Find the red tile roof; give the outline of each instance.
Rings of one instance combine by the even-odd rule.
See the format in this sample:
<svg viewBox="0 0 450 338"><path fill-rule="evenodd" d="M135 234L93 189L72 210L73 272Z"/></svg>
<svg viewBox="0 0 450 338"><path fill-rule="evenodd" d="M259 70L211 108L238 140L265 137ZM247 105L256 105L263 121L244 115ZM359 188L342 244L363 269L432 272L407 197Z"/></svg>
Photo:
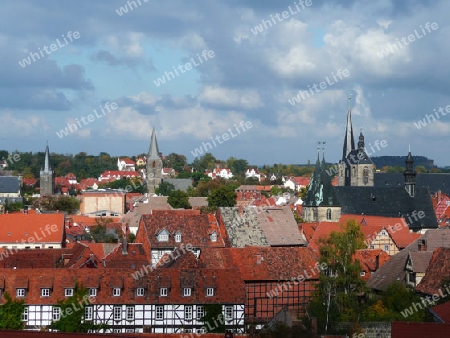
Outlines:
<svg viewBox="0 0 450 338"><path fill-rule="evenodd" d="M450 324L450 301L447 302L436 306L435 306L430 309L435 314L445 323Z"/></svg>
<svg viewBox="0 0 450 338"><path fill-rule="evenodd" d="M0 243L11 243L16 244L17 242L22 243L49 243L62 243L64 236L64 214L62 213L51 214L19 213L14 213L12 214L4 214L0 215Z"/></svg>
<svg viewBox="0 0 450 338"><path fill-rule="evenodd" d="M361 267L365 274L362 278L367 281L369 278L371 273L376 271L380 267L390 259L390 257L385 251L376 249L377 250L370 250L364 249L366 250L358 250L355 255L354 258L360 262ZM377 264L377 256L378 258L378 267Z"/></svg>
<svg viewBox="0 0 450 338"><path fill-rule="evenodd" d="M443 281L450 279L450 248L437 247L434 251L433 255L430 261L424 277L423 277L421 281L416 287L416 291L426 294L432 295L433 294L438 294L440 289L442 288Z"/></svg>
<svg viewBox="0 0 450 338"><path fill-rule="evenodd" d="M448 324L425 322L393 322L391 325L391 338L417 338L450 337L450 325Z"/></svg>

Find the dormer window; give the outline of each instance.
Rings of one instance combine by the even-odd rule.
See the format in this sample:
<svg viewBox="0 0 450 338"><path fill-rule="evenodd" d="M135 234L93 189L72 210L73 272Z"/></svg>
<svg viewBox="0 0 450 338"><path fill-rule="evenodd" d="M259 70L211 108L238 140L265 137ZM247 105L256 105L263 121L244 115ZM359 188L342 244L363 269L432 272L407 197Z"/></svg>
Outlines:
<svg viewBox="0 0 450 338"><path fill-rule="evenodd" d="M216 231L212 231L214 232L210 235L210 238L212 242L216 242L217 240L217 235Z"/></svg>
<svg viewBox="0 0 450 338"><path fill-rule="evenodd" d="M163 230L158 234L157 238L159 242L168 242L169 238L169 234L167 230L163 229L165 230Z"/></svg>
<svg viewBox="0 0 450 338"><path fill-rule="evenodd" d="M180 231L178 231L175 235L175 242L179 242L177 243L181 242L182 239L182 235Z"/></svg>

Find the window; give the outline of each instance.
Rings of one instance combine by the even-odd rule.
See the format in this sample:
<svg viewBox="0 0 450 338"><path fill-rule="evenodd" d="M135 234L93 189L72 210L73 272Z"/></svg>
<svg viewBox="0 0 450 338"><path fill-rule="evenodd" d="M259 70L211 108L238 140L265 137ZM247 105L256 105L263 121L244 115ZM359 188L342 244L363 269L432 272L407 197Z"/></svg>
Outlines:
<svg viewBox="0 0 450 338"><path fill-rule="evenodd" d="M168 289L166 288L160 288L160 296L164 297L168 295Z"/></svg>
<svg viewBox="0 0 450 338"><path fill-rule="evenodd" d="M387 244L384 245L384 250L387 251L389 251L389 245Z"/></svg>
<svg viewBox="0 0 450 338"><path fill-rule="evenodd" d="M121 294L121 289L119 288L113 288L113 296L120 296Z"/></svg>
<svg viewBox="0 0 450 338"><path fill-rule="evenodd" d="M196 309L197 320L200 320L203 316L204 318L205 313L204 312L204 307L200 305L198 305Z"/></svg>
<svg viewBox="0 0 450 338"><path fill-rule="evenodd" d="M213 296L214 296L214 288L207 288L206 291L206 296L210 297Z"/></svg>
<svg viewBox="0 0 450 338"><path fill-rule="evenodd" d="M21 316L21 320L24 321L28 321L28 308L25 308L24 311Z"/></svg>
<svg viewBox="0 0 450 338"><path fill-rule="evenodd" d="M370 248L373 249L376 247L372 244L371 246L370 244Z"/></svg>
<svg viewBox="0 0 450 338"><path fill-rule="evenodd" d="M384 230L382 230L381 233L382 236L386 236L387 234L388 233Z"/></svg>
<svg viewBox="0 0 450 338"><path fill-rule="evenodd" d="M232 319L233 321L233 307L231 306L225 306L225 320L231 321Z"/></svg>
<svg viewBox="0 0 450 338"><path fill-rule="evenodd" d="M210 238L212 242L216 242L217 240L217 235L216 231L212 231L214 232L210 235Z"/></svg>
<svg viewBox="0 0 450 338"><path fill-rule="evenodd" d="M41 291L41 297L49 297L50 295L50 289L48 288L42 288Z"/></svg>
<svg viewBox="0 0 450 338"><path fill-rule="evenodd" d="M26 293L26 289L22 288L18 288L17 290L16 288L16 297L25 297Z"/></svg>
<svg viewBox="0 0 450 338"><path fill-rule="evenodd" d="M129 320L134 320L134 307L130 306L127 306L126 309L126 319Z"/></svg>
<svg viewBox="0 0 450 338"><path fill-rule="evenodd" d="M192 320L192 313L193 311L192 306L185 306L184 313L184 319L187 320Z"/></svg>
<svg viewBox="0 0 450 338"><path fill-rule="evenodd" d="M53 307L52 312L52 317L53 321L58 321L60 318L61 312L61 308L57 307Z"/></svg>
<svg viewBox="0 0 450 338"><path fill-rule="evenodd" d="M97 295L97 289L95 288L90 288L89 291L89 296L92 297L96 297Z"/></svg>
<svg viewBox="0 0 450 338"><path fill-rule="evenodd" d="M65 291L65 295L66 297L70 297L73 296L73 289L71 288L66 288Z"/></svg>
<svg viewBox="0 0 450 338"><path fill-rule="evenodd" d="M360 274L360 276L365 276L365 271L361 271Z"/></svg>
<svg viewBox="0 0 450 338"><path fill-rule="evenodd" d="M144 296L144 288L137 288L136 291L136 296Z"/></svg>
<svg viewBox="0 0 450 338"><path fill-rule="evenodd" d="M363 170L363 182L366 186L368 184L369 178L369 171L368 167L365 166Z"/></svg>
<svg viewBox="0 0 450 338"><path fill-rule="evenodd" d="M158 241L161 242L167 242L169 239L169 232L168 234L167 230L162 230L158 235Z"/></svg>
<svg viewBox="0 0 450 338"><path fill-rule="evenodd" d="M181 242L182 238L181 232L177 232L175 236L175 242Z"/></svg>
<svg viewBox="0 0 450 338"><path fill-rule="evenodd" d="M190 296L191 296L191 288L184 288L183 291L183 296L187 297Z"/></svg>
<svg viewBox="0 0 450 338"><path fill-rule="evenodd" d="M164 307L162 306L156 306L156 320L163 320L164 318Z"/></svg>
<svg viewBox="0 0 450 338"><path fill-rule="evenodd" d="M116 306L113 308L113 312L114 320L121 320L122 316L122 310L120 306Z"/></svg>
<svg viewBox="0 0 450 338"><path fill-rule="evenodd" d="M93 320L93 308L92 306L89 306L85 307L85 317L84 315L85 320Z"/></svg>
<svg viewBox="0 0 450 338"><path fill-rule="evenodd" d="M331 209L327 209L326 216L327 220L331 220Z"/></svg>

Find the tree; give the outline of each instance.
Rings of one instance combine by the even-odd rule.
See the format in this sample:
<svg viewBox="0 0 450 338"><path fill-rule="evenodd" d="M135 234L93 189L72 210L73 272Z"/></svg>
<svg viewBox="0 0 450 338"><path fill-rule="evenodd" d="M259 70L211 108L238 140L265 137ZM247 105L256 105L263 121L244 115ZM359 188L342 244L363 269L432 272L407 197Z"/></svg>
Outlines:
<svg viewBox="0 0 450 338"><path fill-rule="evenodd" d="M57 211L57 210L65 212L72 214L79 209L80 203L78 199L74 197L61 195L62 196L44 196L38 199L34 200L32 204L34 208L38 208L45 211Z"/></svg>
<svg viewBox="0 0 450 338"><path fill-rule="evenodd" d="M3 296L5 297L6 302L0 306L0 329L18 330L22 330L24 327L24 323L22 320L22 315L25 309L24 300L14 300L14 302L8 292L5 292Z"/></svg>
<svg viewBox="0 0 450 338"><path fill-rule="evenodd" d="M188 209L192 208L189 202L189 197L187 193L183 191L179 190L175 190L170 193L167 201L172 207L176 209L181 208Z"/></svg>
<svg viewBox="0 0 450 338"><path fill-rule="evenodd" d="M104 330L108 328L106 324L94 324L93 321L84 319L85 311L85 307L90 304L90 298L88 295L88 289L82 286L77 283L73 292L73 295L67 299L58 301L58 303L60 310L60 319L51 323L49 328L62 332L79 332L86 333L91 330L92 331Z"/></svg>
<svg viewBox="0 0 450 338"><path fill-rule="evenodd" d="M174 169L175 171L179 173L184 171L184 165L185 167L187 161L186 156L174 153L170 153L172 154L167 155L163 161L164 168L165 167L170 167Z"/></svg>
<svg viewBox="0 0 450 338"><path fill-rule="evenodd" d="M232 207L236 205L236 199L237 195L236 192L228 187L220 187L220 188L212 190L210 194L207 198L209 207Z"/></svg>
<svg viewBox="0 0 450 338"><path fill-rule="evenodd" d="M118 231L118 229L108 229L108 224L113 222L112 218L95 218L96 226L90 230L86 237L88 240L92 240L97 243L117 243L117 241L121 239L121 231Z"/></svg>
<svg viewBox="0 0 450 338"><path fill-rule="evenodd" d="M359 225L353 220L349 220L345 226L342 226L342 232L332 232L329 237L321 242L319 262L322 266L324 262L328 269L320 273L319 280L316 291L310 304L310 311L313 317L317 317L318 326L321 331L326 333L333 332L337 323L342 321L351 322L355 322L362 311L362 306L359 300L358 295L362 294L365 290L365 283L360 277L361 267L358 260L353 259L357 250L365 248L364 237Z"/></svg>
<svg viewBox="0 0 450 338"><path fill-rule="evenodd" d="M213 169L217 161L215 157L210 153L208 152L199 158L195 158L193 162L193 166L194 168L197 172L204 173L206 169Z"/></svg>
<svg viewBox="0 0 450 338"><path fill-rule="evenodd" d="M203 323L207 333L224 333L226 328L223 318L222 309L222 304L205 304L204 307L204 316L199 320Z"/></svg>
<svg viewBox="0 0 450 338"><path fill-rule="evenodd" d="M171 192L175 190L175 186L173 184L166 182L162 182L156 190L155 193L159 195L165 196L169 196Z"/></svg>

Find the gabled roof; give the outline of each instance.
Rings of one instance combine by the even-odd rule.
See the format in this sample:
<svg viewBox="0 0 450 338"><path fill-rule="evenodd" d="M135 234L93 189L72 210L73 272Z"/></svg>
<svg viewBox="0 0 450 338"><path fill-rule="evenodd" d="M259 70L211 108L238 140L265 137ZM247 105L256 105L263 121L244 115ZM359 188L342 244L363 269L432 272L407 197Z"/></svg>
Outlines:
<svg viewBox="0 0 450 338"><path fill-rule="evenodd" d="M426 294L430 295L439 293L439 289L443 288L442 283L446 281L450 280L450 248L438 247L434 252L430 261L424 277L423 277L421 281L416 287L416 291Z"/></svg>
<svg viewBox="0 0 450 338"><path fill-rule="evenodd" d="M433 252L429 251L420 251L418 252L409 252L409 259L411 263L412 267L412 271L418 273L424 273L428 267L431 259L433 255Z"/></svg>
<svg viewBox="0 0 450 338"><path fill-rule="evenodd" d="M390 258L390 257L385 251L377 249L366 249L362 250L357 250L355 254L354 258L358 260L360 263L362 270L366 272L374 272L386 263ZM364 279L368 279L370 275L366 275ZM378 262L378 267L376 266Z"/></svg>
<svg viewBox="0 0 450 338"><path fill-rule="evenodd" d="M0 193L18 193L20 190L20 182L18 178L19 177L11 176L0 176Z"/></svg>

